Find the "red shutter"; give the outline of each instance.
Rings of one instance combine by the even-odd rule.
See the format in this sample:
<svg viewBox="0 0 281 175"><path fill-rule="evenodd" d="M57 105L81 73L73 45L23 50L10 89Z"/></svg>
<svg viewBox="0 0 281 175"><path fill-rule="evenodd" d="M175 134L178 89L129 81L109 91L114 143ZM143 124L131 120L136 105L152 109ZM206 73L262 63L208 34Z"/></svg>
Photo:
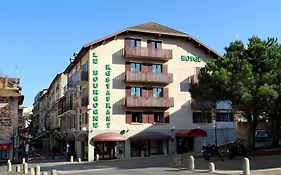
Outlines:
<svg viewBox="0 0 281 175"><path fill-rule="evenodd" d="M130 40L132 39L128 38L125 38L124 42L125 41L124 45L125 43L125 47L130 47Z"/></svg>
<svg viewBox="0 0 281 175"><path fill-rule="evenodd" d="M147 43L147 48L152 48L152 45L151 40L148 40Z"/></svg>
<svg viewBox="0 0 281 175"><path fill-rule="evenodd" d="M125 93L126 97L129 96L131 96L131 88L130 87L126 87L125 91L127 91Z"/></svg>
<svg viewBox="0 0 281 175"><path fill-rule="evenodd" d="M162 72L164 73L168 73L168 65L167 64L163 64L162 67Z"/></svg>
<svg viewBox="0 0 281 175"><path fill-rule="evenodd" d="M167 88L163 88L163 97L164 97L168 98L169 96L169 89Z"/></svg>
<svg viewBox="0 0 281 175"><path fill-rule="evenodd" d="M152 64L147 64L147 72L152 72Z"/></svg>
<svg viewBox="0 0 281 175"><path fill-rule="evenodd" d="M148 90L148 97L152 97L153 95L153 89L151 88L146 89Z"/></svg>
<svg viewBox="0 0 281 175"><path fill-rule="evenodd" d="M143 72L147 72L147 65L143 63L141 65L141 71Z"/></svg>
<svg viewBox="0 0 281 175"><path fill-rule="evenodd" d="M169 123L170 122L169 119L169 112L164 112L164 121L165 123Z"/></svg>
<svg viewBox="0 0 281 175"><path fill-rule="evenodd" d="M128 124L132 123L132 114L130 113L126 113L126 123L130 123Z"/></svg>
<svg viewBox="0 0 281 175"><path fill-rule="evenodd" d="M157 48L162 48L162 42L159 42L158 40L157 44Z"/></svg>
<svg viewBox="0 0 281 175"><path fill-rule="evenodd" d="M142 97L148 97L148 89L146 88L142 88Z"/></svg>
<svg viewBox="0 0 281 175"><path fill-rule="evenodd" d="M141 47L141 40L139 39L137 39L137 47Z"/></svg>
<svg viewBox="0 0 281 175"><path fill-rule="evenodd" d="M148 123L149 121L149 114L147 113L143 113L142 116L142 122L144 123Z"/></svg>
<svg viewBox="0 0 281 175"><path fill-rule="evenodd" d="M152 123L154 122L154 115L155 114L151 113L149 115L149 121L147 122Z"/></svg>
<svg viewBox="0 0 281 175"><path fill-rule="evenodd" d="M131 63L130 62L126 62L125 65L125 71L131 71Z"/></svg>

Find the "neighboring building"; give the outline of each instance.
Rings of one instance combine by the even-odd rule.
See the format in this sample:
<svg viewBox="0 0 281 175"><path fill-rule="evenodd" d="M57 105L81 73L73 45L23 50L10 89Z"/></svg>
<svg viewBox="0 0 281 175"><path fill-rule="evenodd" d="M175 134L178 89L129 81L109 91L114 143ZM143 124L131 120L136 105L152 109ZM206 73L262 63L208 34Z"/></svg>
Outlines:
<svg viewBox="0 0 281 175"><path fill-rule="evenodd" d="M61 133L65 139L64 148L70 154L76 153L77 157L93 161L97 153L103 158L150 156L154 154L172 154L176 152L181 153L194 150L200 150L202 145L215 142L215 132L217 136L217 143L223 143L236 139L235 124L230 105L226 102L220 102L216 104L216 123L211 113L211 107L201 102L201 105L192 100L189 90L189 83L190 79L196 80L199 71L210 59L221 59L221 56L192 36L156 23L148 23L128 28L85 45L82 48L64 72L68 78L68 82L65 88L65 94L58 102L58 113L61 120Z"/></svg>
<svg viewBox="0 0 281 175"><path fill-rule="evenodd" d="M50 148L52 149L56 149L53 147L56 147L59 152L63 153L63 145L62 138L60 134L60 120L58 116L58 103L59 99L63 97L64 93L64 88L67 83L67 76L62 73L58 73L50 85L48 89L49 104L49 108L50 114L49 112L50 118L50 130L49 128L50 134Z"/></svg>
<svg viewBox="0 0 281 175"><path fill-rule="evenodd" d="M49 139L47 139L47 131L46 129L49 123L48 120L49 119L48 115L48 106L47 104L48 100L47 95L48 89L43 89L37 94L34 100L33 108L32 125L32 133L35 143L33 146L38 149L42 149L47 150L47 145L49 141Z"/></svg>
<svg viewBox="0 0 281 175"><path fill-rule="evenodd" d="M27 154L29 150L29 146L32 140L31 129L31 124L33 107L28 107L20 106L19 118L18 125L18 129L19 147L19 157L23 157Z"/></svg>
<svg viewBox="0 0 281 175"><path fill-rule="evenodd" d="M19 143L18 136L18 123L19 111L19 107L23 102L24 97L21 93L20 81L18 78L14 78L0 77L0 160L12 159L13 158L17 159L18 157L18 151L17 153Z"/></svg>

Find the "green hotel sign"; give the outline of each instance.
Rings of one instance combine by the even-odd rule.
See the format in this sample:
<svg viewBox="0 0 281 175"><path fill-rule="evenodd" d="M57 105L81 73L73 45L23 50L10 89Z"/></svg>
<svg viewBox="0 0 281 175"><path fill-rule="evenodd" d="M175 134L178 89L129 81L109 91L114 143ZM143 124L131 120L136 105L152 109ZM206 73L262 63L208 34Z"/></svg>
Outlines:
<svg viewBox="0 0 281 175"><path fill-rule="evenodd" d="M181 61L185 61L196 62L201 62L201 58L197 56L186 56L182 55L181 57Z"/></svg>

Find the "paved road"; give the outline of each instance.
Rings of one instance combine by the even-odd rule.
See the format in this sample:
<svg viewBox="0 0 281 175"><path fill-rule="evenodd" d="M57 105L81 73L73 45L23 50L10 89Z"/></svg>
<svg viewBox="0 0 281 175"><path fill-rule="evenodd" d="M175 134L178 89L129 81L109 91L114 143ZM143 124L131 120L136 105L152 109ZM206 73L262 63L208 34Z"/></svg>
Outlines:
<svg viewBox="0 0 281 175"><path fill-rule="evenodd" d="M73 175L83 174L87 175L88 174L123 174L146 175L150 174L153 175L168 175L172 174L176 175L187 174L196 174L193 172L188 171L185 169L187 166L187 159L188 155L181 156L181 161L176 163L175 156L164 157L162 156L153 157L141 159L121 160L107 161L103 161L91 163L72 163L67 162L49 163L40 164L41 168L41 171L46 171L50 172L52 169L56 169L60 175L68 174ZM274 156L262 156L250 157L251 166L251 170L272 168L281 167L281 155ZM231 174L241 174L242 170L242 157L236 157L235 159L222 161L216 158L211 159L210 161L215 163L217 171L221 173L226 174L225 170L232 170ZM200 174L207 174L206 171L208 169L208 165L209 161L207 161L201 158L195 158L195 167ZM267 171L262 171L256 172L253 174L281 174L280 170L271 171L265 170ZM6 166L0 166L0 175L4 174L6 170ZM29 164L29 167L34 167L36 164Z"/></svg>

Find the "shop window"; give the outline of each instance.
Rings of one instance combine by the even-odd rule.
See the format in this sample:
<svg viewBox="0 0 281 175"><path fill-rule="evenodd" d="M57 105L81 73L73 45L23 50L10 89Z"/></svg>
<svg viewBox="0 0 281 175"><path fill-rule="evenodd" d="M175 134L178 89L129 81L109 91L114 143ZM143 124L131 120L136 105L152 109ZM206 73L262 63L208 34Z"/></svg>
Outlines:
<svg viewBox="0 0 281 175"><path fill-rule="evenodd" d="M141 95L141 91L142 91L141 87L131 87L131 96L135 96L140 97Z"/></svg>
<svg viewBox="0 0 281 175"><path fill-rule="evenodd" d="M216 115L216 121L221 122L233 122L234 121L234 117L233 113L227 112L217 112Z"/></svg>
<svg viewBox="0 0 281 175"><path fill-rule="evenodd" d="M142 123L142 112L134 112L130 113L132 114L132 122L135 123Z"/></svg>
<svg viewBox="0 0 281 175"><path fill-rule="evenodd" d="M162 71L162 65L158 64L153 64L152 67L152 72L157 73L161 73Z"/></svg>
<svg viewBox="0 0 281 175"><path fill-rule="evenodd" d="M207 111L203 111L201 112L193 112L193 123L211 123L211 117L212 119L211 115L211 112Z"/></svg>
<svg viewBox="0 0 281 175"><path fill-rule="evenodd" d="M131 66L131 71L138 72L142 71L141 70L141 64L139 63L133 63L132 61Z"/></svg>
<svg viewBox="0 0 281 175"><path fill-rule="evenodd" d="M153 97L158 97L156 98L160 97L163 97L163 88L153 88Z"/></svg>

